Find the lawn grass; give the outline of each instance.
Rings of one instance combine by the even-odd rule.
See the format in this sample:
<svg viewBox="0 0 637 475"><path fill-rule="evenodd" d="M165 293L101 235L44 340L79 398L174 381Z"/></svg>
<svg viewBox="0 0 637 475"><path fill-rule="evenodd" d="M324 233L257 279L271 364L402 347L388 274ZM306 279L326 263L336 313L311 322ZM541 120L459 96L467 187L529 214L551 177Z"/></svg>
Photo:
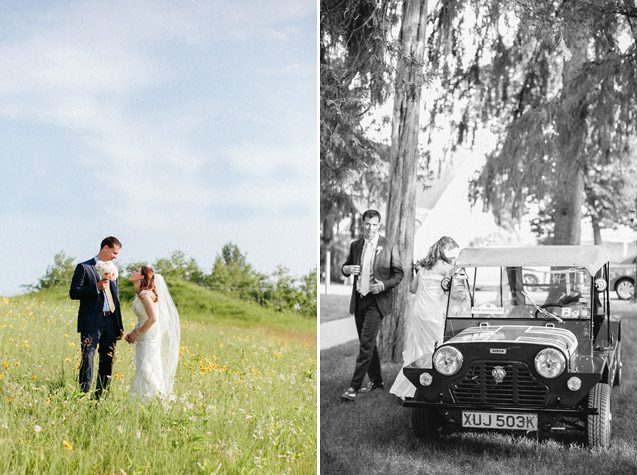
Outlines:
<svg viewBox="0 0 637 475"><path fill-rule="evenodd" d="M411 409L403 408L399 399L384 390L360 395L354 403L341 402L340 395L349 384L358 350L358 342L352 342L321 352L320 409L320 460L321 474L386 474L390 473L455 474L477 473L498 474L637 474L637 432L634 428L637 415L637 317L634 305L621 307L626 309L622 323L622 348L624 365L622 385L613 389L613 432L610 450L590 450L570 434L540 442L532 437L517 437L493 433L474 433L452 434L435 443L420 441L414 437L411 427ZM388 389L401 368L401 364L383 364L383 375Z"/></svg>
<svg viewBox="0 0 637 475"><path fill-rule="evenodd" d="M330 295L321 294L319 299L320 301L320 323L325 323L334 320L345 318L349 316L350 295L328 294Z"/></svg>
<svg viewBox="0 0 637 475"><path fill-rule="evenodd" d="M143 405L128 397L128 386L133 375L134 346L122 342L118 344L110 395L98 404L78 394L76 380L79 361L79 336L76 332L77 303L69 300L64 289L13 298L0 298L0 473L115 473L119 474L214 473L316 473L316 321L291 314L281 314L220 295L196 294L196 289L177 289L173 294L180 310L182 335L180 360L175 383L176 401L165 406L158 402ZM132 329L135 318L126 300L123 304L125 328Z"/></svg>

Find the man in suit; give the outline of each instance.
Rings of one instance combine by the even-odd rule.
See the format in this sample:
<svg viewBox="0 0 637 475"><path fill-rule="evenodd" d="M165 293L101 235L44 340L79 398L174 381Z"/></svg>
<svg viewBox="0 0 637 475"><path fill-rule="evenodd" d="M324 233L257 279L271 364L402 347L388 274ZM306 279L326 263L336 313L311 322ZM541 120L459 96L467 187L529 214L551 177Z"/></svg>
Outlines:
<svg viewBox="0 0 637 475"><path fill-rule="evenodd" d="M99 276L95 268L97 261L111 261L117 258L121 248L121 243L117 238L110 236L102 241L100 251L95 257L77 265L71 282L69 295L72 300L80 300L77 329L81 337L81 363L79 373L79 382L83 393L89 393L93 377L94 356L97 348L99 356L98 374L95 395L97 400L108 387L111 377L114 353L117 340L123 336L123 327L117 282L113 280L103 279Z"/></svg>
<svg viewBox="0 0 637 475"><path fill-rule="evenodd" d="M376 341L382 318L392 312L393 288L399 284L403 277L403 267L398 249L389 240L378 234L381 216L377 210L368 210L362 215L364 236L351 244L347 259L342 268L343 275L354 275L354 280L349 312L354 314L360 344L358 357L350 386L342 395L343 400L353 401L359 393L384 388L379 357L376 345ZM362 383L366 373L369 377L368 385L362 389Z"/></svg>

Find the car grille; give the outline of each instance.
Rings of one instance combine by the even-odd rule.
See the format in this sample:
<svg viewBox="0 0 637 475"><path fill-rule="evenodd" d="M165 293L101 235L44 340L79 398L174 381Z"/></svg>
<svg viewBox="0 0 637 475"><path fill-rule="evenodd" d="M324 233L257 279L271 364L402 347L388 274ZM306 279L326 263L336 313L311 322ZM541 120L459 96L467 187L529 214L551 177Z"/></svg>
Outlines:
<svg viewBox="0 0 637 475"><path fill-rule="evenodd" d="M464 404L533 406L544 405L548 395L548 387L540 383L534 378L526 364L515 362L482 362L478 361L471 364L463 379L453 384L451 390L456 402ZM506 375L501 383L496 383L492 374L493 369L498 365L506 371Z"/></svg>

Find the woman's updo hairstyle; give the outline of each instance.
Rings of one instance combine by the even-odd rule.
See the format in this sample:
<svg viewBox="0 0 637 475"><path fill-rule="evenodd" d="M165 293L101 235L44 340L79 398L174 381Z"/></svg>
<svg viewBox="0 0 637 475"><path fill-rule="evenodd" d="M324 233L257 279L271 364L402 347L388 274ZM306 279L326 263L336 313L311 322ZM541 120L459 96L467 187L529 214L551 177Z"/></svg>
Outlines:
<svg viewBox="0 0 637 475"><path fill-rule="evenodd" d="M152 268L145 266L141 266L140 270L143 277L140 283L140 287L139 291L145 290L149 290L153 292L154 296L153 301L157 303L158 297L157 291L155 285L155 274Z"/></svg>

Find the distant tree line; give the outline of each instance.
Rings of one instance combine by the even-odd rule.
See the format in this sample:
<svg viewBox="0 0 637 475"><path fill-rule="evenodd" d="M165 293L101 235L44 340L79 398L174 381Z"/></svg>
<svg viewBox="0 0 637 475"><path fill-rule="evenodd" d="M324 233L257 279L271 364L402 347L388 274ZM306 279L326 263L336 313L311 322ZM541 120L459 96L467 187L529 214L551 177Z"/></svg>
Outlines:
<svg viewBox="0 0 637 475"><path fill-rule="evenodd" d="M315 317L317 309L317 283L316 270L312 270L307 274L299 278L290 274L289 270L283 266L278 266L270 276L256 271L235 243L225 243L220 253L216 257L210 272L206 273L193 258L189 258L181 251L175 251L167 258L159 258L150 266L158 273L162 274L169 282L177 280L187 281L240 299L254 302L277 311L294 311L304 316ZM75 268L75 258L68 256L61 251L55 255L53 264L48 267L45 273L36 284L24 286L29 290L37 291L49 288L69 285ZM133 270L150 263L139 261L120 266L120 272L129 273Z"/></svg>

